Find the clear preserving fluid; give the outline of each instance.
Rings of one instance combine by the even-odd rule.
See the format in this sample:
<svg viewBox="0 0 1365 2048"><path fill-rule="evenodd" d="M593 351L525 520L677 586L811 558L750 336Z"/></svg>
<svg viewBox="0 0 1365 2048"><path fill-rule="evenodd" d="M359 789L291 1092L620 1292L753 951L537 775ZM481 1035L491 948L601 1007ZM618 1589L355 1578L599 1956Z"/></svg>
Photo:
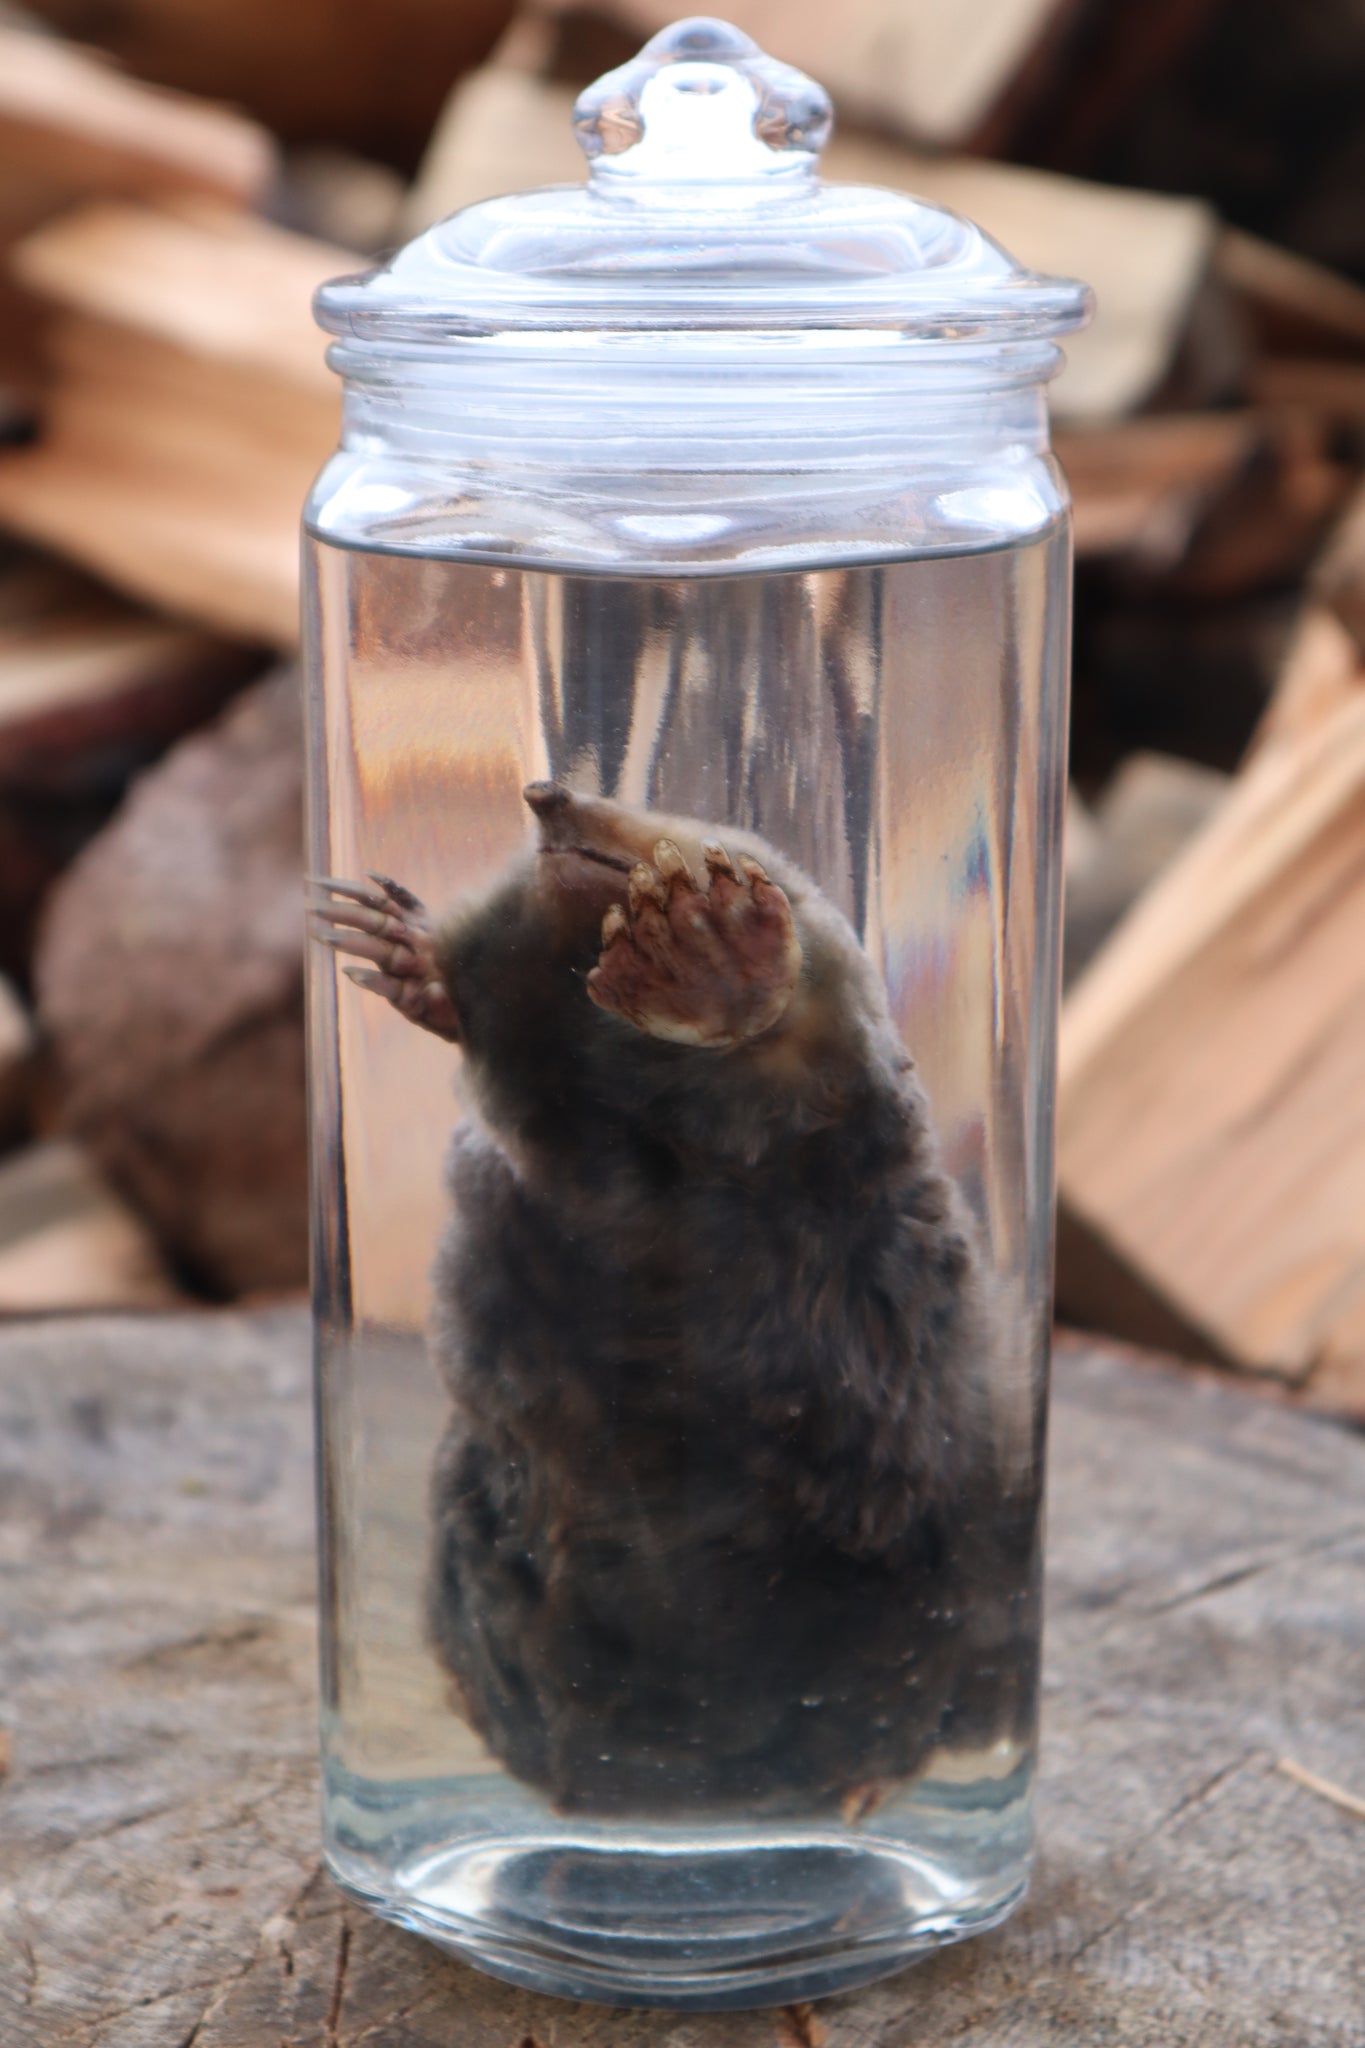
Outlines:
<svg viewBox="0 0 1365 2048"><path fill-rule="evenodd" d="M393 875L438 913L489 897L535 842L523 787L547 779L644 813L701 820L714 838L757 833L831 906L874 973L925 1098L937 1159L970 1221L987 1337L964 1363L990 1486L964 1485L945 1511L950 1526L1011 1545L1020 1580L1008 1622L974 1628L951 1610L962 1580L906 1630L898 1654L910 1670L919 1643L940 1691L917 1696L935 1725L900 1775L869 1732L867 1779L844 1767L842 1797L781 1789L784 1713L831 1717L831 1691L859 1742L857 1628L841 1670L794 1704L762 1689L794 1638L754 1631L730 1693L776 1729L753 1800L707 1797L692 1724L672 1782L701 1792L610 1811L611 1737L581 1803L504 1767L472 1727L430 1627L433 1474L452 1423L436 1254L452 1209L443 1169L455 1129L477 1115L461 1053L334 973L333 956L315 948L312 985L317 1273L321 1335L325 1785L328 1856L337 1875L379 1910L519 1981L575 1995L708 2007L807 1997L863 1980L1000 1917L1020 1892L1029 1856L1040 1439L1050 1266L1051 1096L1066 628L1067 541L1057 532L1015 547L825 570L621 579L311 545L316 583L310 639L322 671L311 731L312 867L322 875ZM723 1624L724 1542L714 1552L715 1588L687 1579L693 1611L675 1616L679 1680ZM668 1728L659 1729L660 1783L669 1780Z"/></svg>

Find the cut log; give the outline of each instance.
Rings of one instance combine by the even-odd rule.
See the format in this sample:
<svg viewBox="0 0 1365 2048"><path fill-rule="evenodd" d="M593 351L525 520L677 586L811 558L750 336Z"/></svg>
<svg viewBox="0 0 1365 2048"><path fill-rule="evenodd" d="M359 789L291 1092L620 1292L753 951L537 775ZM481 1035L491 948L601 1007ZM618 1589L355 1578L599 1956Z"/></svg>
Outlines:
<svg viewBox="0 0 1365 2048"><path fill-rule="evenodd" d="M1263 353L1342 355L1360 357L1365 351L1365 287L1317 263L1236 229L1224 229L1217 240L1213 264L1214 276L1235 292Z"/></svg>
<svg viewBox="0 0 1365 2048"><path fill-rule="evenodd" d="M187 92L222 97L248 109L272 131L290 141L339 143L409 167L453 78L484 59L513 9L513 0L386 0L379 6L356 0L174 0L119 0L116 6L92 6L88 0L25 0L27 11L50 21L64 32L98 43L138 77Z"/></svg>
<svg viewBox="0 0 1365 2048"><path fill-rule="evenodd" d="M260 660L247 649L138 610L62 562L8 548L0 559L0 968L28 977L36 915L54 880L109 817L131 775L150 764L169 743L213 715L230 691L260 667Z"/></svg>
<svg viewBox="0 0 1365 2048"><path fill-rule="evenodd" d="M1117 418L1149 400L1173 371L1202 291L1216 231L1214 215L1199 202L1106 186L974 159L911 158L896 149L859 138L836 139L830 155L830 176L910 191L977 222L1022 263L1038 272L1084 279L1095 291L1096 315L1090 327L1065 340L1066 365L1052 390L1058 418L1086 422Z"/></svg>
<svg viewBox="0 0 1365 2048"><path fill-rule="evenodd" d="M183 1302L185 1296L170 1277L150 1231L101 1179L84 1150L71 1142L53 1140L17 1153L0 1163L0 1315L166 1307Z"/></svg>
<svg viewBox="0 0 1365 2048"><path fill-rule="evenodd" d="M95 196L158 197L198 194L239 205L257 202L276 173L276 149L265 131L242 115L208 102L158 90L121 75L106 59L55 39L0 23L0 252L78 199ZM7 275L0 275L0 399L6 387L31 408L43 381L38 313Z"/></svg>
<svg viewBox="0 0 1365 2048"><path fill-rule="evenodd" d="M1269 240L1355 276L1365 275L1365 214L1360 205L1365 148L1365 22L1357 0L1317 0L1296 9L1276 0L1157 0L1142 8L1108 7L1098 17L1102 43L1128 37L1137 60L1127 67L1136 87L1109 97L1093 36L1085 35L1074 70L1026 133L1012 136L1010 154L1074 172L1204 194L1230 218ZM1162 27L1172 12L1194 16L1197 33L1162 48ZM1149 62L1154 44L1161 61Z"/></svg>
<svg viewBox="0 0 1365 2048"><path fill-rule="evenodd" d="M1176 757L1154 753L1134 753L1111 780L1076 836L1068 812L1065 941L1065 969L1068 982L1084 967L1119 920L1216 811L1226 797L1228 776Z"/></svg>
<svg viewBox="0 0 1365 2048"><path fill-rule="evenodd" d="M1285 743L1259 750L1212 821L1141 901L1069 996L1063 1019L1058 1136L1060 1191L1068 1209L1188 1325L1206 1332L1221 1353L1248 1369L1277 1375L1365 1417L1365 693Z"/></svg>
<svg viewBox="0 0 1365 2048"><path fill-rule="evenodd" d="M1178 354L1212 254L1217 229L1212 213L1196 202L1104 187L1002 164L927 156L839 129L821 161L829 177L909 191L975 219L1022 262L1041 271L1084 278L1096 289L1098 310L1091 328L1067 340L1067 367L1054 389L1060 416L1087 421L1113 418L1145 400L1163 382ZM406 212L410 232L480 199L522 187L580 180L586 168L570 127L574 91L520 67L538 53L521 39L510 51L520 60L486 67L457 84L434 134Z"/></svg>
<svg viewBox="0 0 1365 2048"><path fill-rule="evenodd" d="M1207 512L1245 481L1264 445L1264 423L1246 411L1147 416L1083 430L1063 431L1056 436L1056 453L1067 475L1075 506L1075 541L1078 558L1121 558L1151 573L1168 573L1184 560Z"/></svg>
<svg viewBox="0 0 1365 2048"><path fill-rule="evenodd" d="M112 328L179 348L195 362L266 376L302 395L329 392L335 385L323 359L323 339L309 318L310 295L319 280L355 261L346 251L296 237L253 218L207 203L188 203L174 210L107 203L83 207L21 243L11 259L16 276L45 300L108 323Z"/></svg>
<svg viewBox="0 0 1365 2048"><path fill-rule="evenodd" d="M1340 620L1365 659L1365 490L1361 490L1347 512L1311 577L1314 597Z"/></svg>
<svg viewBox="0 0 1365 2048"><path fill-rule="evenodd" d="M1055 438L1056 453L1068 475L1074 499L1077 558L1115 558L1130 572L1160 577L1183 595L1218 599L1289 581L1301 573L1350 491L1354 472L1333 456L1324 426L1288 412L1159 413L1085 430L1060 431Z"/></svg>
<svg viewBox="0 0 1365 2048"><path fill-rule="evenodd" d="M296 678L286 670L244 692L218 724L184 741L137 783L116 818L82 853L55 890L34 966L41 1013L65 1083L65 1122L192 1278L219 1294L302 1286L307 1270L302 991L302 742Z"/></svg>
<svg viewBox="0 0 1365 2048"><path fill-rule="evenodd" d="M0 522L84 563L134 595L223 631L288 647L297 639L298 517L312 478L337 442L340 394L309 311L312 292L323 279L358 265L348 253L204 203L174 213L133 206L95 205L46 227L15 251L15 268L31 291L53 309L50 345L55 381L40 443L0 456Z"/></svg>
<svg viewBox="0 0 1365 2048"><path fill-rule="evenodd" d="M227 643L136 610L64 565L34 557L18 562L0 576L0 794L67 793L96 779L106 783L111 759L135 766L158 747L206 719L246 673L244 653Z"/></svg>
<svg viewBox="0 0 1365 2048"><path fill-rule="evenodd" d="M1358 430L1365 425L1365 362L1338 361L1298 355L1266 357L1253 365L1249 379L1249 393L1255 404L1285 409L1294 408Z"/></svg>
<svg viewBox="0 0 1365 2048"><path fill-rule="evenodd" d="M1344 706L1365 696L1365 654L1337 616L1323 605L1310 603L1300 616L1275 691L1253 738L1253 749L1285 747L1291 750Z"/></svg>
<svg viewBox="0 0 1365 2048"><path fill-rule="evenodd" d="M1354 1434L1139 1358L1067 1342L1058 1349L1051 1449L1039 1859L1027 1900L1005 1927L876 1986L805 2009L680 2016L579 2006L498 1984L340 1897L318 1867L311 1382L307 1319L280 1313L65 1319L0 1329L0 1481L6 1500L6 1629L0 1643L0 1696L11 1748L0 1849L0 2036L20 2048L375 2048L892 2048L908 2042L978 2048L1347 2048L1358 2039L1363 1977L1353 1913L1323 1908L1358 1891L1362 1822L1275 1768L1283 1757L1330 1785L1365 1793L1358 1642L1365 1448ZM396 1520L424 1493L430 1442L385 1443Z"/></svg>
<svg viewBox="0 0 1365 2048"><path fill-rule="evenodd" d="M46 180L67 193L98 192L144 198L188 191L249 206L260 200L276 168L275 148L265 129L237 112L187 95L160 90L120 74L107 60L54 38L0 25L0 175Z"/></svg>
<svg viewBox="0 0 1365 2048"><path fill-rule="evenodd" d="M401 239L400 222L409 184L390 168L341 149L320 145L288 152L272 205L272 218L299 234L370 254L393 248Z"/></svg>
<svg viewBox="0 0 1365 2048"><path fill-rule="evenodd" d="M33 1022L24 1003L9 978L0 976L0 1140L13 1142L28 1126L34 1080L36 1040Z"/></svg>

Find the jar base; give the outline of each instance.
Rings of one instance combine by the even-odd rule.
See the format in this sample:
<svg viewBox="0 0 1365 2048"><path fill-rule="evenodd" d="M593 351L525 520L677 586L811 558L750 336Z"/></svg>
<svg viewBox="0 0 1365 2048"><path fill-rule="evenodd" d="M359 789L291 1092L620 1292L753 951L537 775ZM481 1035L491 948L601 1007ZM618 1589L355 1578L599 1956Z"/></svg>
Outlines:
<svg viewBox="0 0 1365 2048"><path fill-rule="evenodd" d="M537 1991L599 2004L701 2011L739 2010L817 1999L889 1976L944 1945L984 1931L1008 1917L1026 1889L1026 1871L1018 1866L988 1888L961 1886L927 1859L880 1844L852 1847L843 1842L674 1850L517 1842L462 1844L402 1866L382 1894L349 1859L328 1859L337 1883L376 1913L421 1935L492 1976Z"/></svg>

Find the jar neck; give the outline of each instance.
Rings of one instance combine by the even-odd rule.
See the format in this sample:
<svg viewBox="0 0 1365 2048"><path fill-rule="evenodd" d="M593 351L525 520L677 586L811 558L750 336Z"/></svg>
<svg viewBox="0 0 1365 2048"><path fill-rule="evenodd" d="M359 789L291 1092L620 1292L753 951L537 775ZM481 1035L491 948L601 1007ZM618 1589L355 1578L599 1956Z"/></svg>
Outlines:
<svg viewBox="0 0 1365 2048"><path fill-rule="evenodd" d="M977 349L890 333L780 336L688 333L643 337L492 336L452 338L444 348L403 351L347 340L334 344L328 358L344 378L343 447L348 451L465 467L564 471L599 476L651 473L842 472L961 472L1014 454L1025 460L1049 447L1045 386L1061 359L1053 344L1034 342Z"/></svg>

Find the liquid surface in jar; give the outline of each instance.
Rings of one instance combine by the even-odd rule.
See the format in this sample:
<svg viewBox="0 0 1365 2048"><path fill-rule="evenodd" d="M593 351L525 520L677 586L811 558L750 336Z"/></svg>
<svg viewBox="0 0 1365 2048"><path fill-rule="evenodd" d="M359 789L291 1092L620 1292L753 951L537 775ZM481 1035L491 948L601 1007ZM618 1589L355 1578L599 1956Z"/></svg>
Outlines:
<svg viewBox="0 0 1365 2048"><path fill-rule="evenodd" d="M1046 1316L1055 850L1065 542L1052 535L1017 549L824 571L631 582L317 547L317 644L330 679L312 828L323 936L357 974L339 981L317 947L315 1021L325 1069L317 1181L330 1471L351 1502L325 1571L335 1633L326 1704L334 1759L354 1783L505 1782L544 1815L701 1825L828 1814L888 1830L925 1784L1008 1778L1030 1754L1036 1654L1040 1379Z"/></svg>

